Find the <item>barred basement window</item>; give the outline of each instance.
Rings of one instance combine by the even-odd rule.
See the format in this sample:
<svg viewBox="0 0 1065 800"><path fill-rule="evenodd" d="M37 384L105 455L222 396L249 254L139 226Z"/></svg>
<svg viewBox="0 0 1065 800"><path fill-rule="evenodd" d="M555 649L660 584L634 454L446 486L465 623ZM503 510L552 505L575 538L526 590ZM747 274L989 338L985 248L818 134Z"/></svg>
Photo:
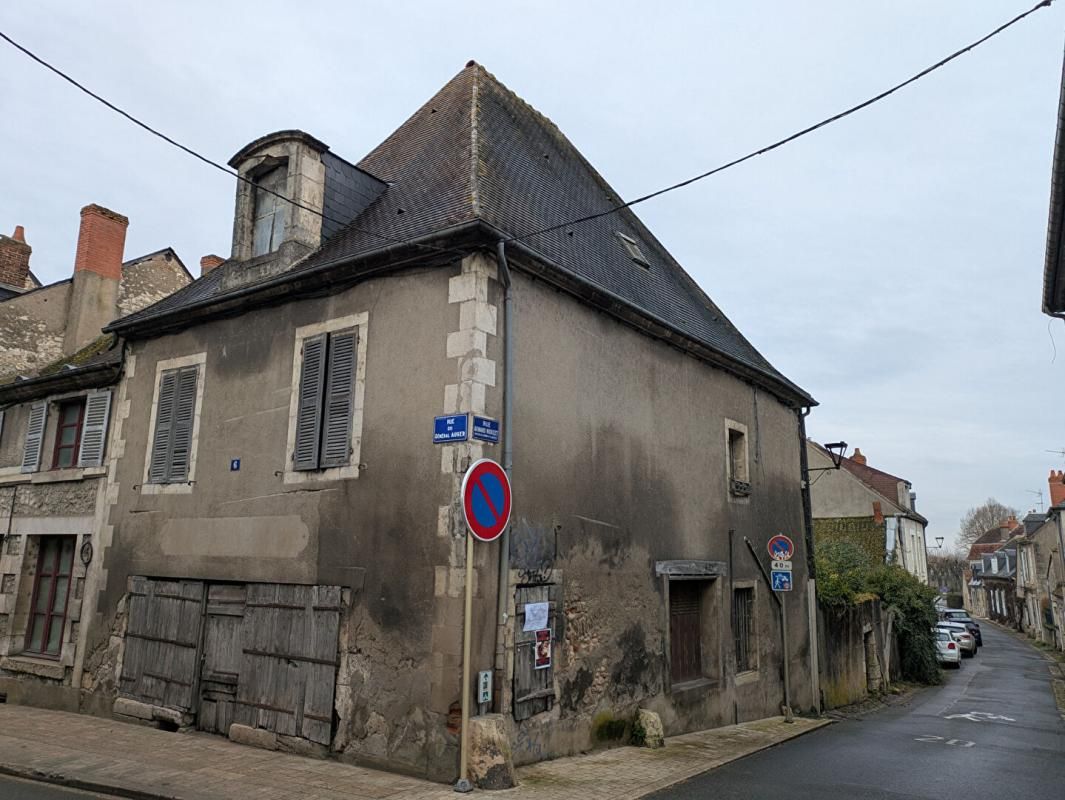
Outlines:
<svg viewBox="0 0 1065 800"><path fill-rule="evenodd" d="M304 339L297 412L295 444L292 458L294 470L313 470L349 465L351 458L351 440L357 344L357 334L354 328L328 333L324 333Z"/></svg>
<svg viewBox="0 0 1065 800"><path fill-rule="evenodd" d="M753 657L753 622L754 588L738 588L733 591L732 623L736 661L736 673L745 672L755 668L755 663Z"/></svg>

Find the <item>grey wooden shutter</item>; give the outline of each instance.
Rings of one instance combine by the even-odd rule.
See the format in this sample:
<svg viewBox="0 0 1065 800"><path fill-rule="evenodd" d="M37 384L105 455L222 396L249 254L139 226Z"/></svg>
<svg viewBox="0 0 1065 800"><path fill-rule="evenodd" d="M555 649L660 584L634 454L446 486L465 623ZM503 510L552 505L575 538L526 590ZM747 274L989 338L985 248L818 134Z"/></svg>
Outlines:
<svg viewBox="0 0 1065 800"><path fill-rule="evenodd" d="M162 373L160 381L155 426L148 476L149 483L162 483L167 482L171 433L174 414L174 402L177 387L178 371L173 370Z"/></svg>
<svg viewBox="0 0 1065 800"><path fill-rule="evenodd" d="M300 379L293 464L295 470L309 470L318 468L319 450L321 436L322 414L322 399L324 390L326 349L327 336L324 334L303 339L303 356Z"/></svg>
<svg viewBox="0 0 1065 800"><path fill-rule="evenodd" d="M187 367L178 371L173 420L170 439L170 449L167 482L184 482L188 480L190 468L192 441L198 372L198 367Z"/></svg>
<svg viewBox="0 0 1065 800"><path fill-rule="evenodd" d="M350 461L351 447L351 435L357 336L354 330L332 333L329 338L328 366L320 467L346 466Z"/></svg>
<svg viewBox="0 0 1065 800"><path fill-rule="evenodd" d="M112 395L110 390L103 390L88 394L86 398L86 405L78 461L78 467L90 467L101 466L103 461Z"/></svg>
<svg viewBox="0 0 1065 800"><path fill-rule="evenodd" d="M40 402L31 406L24 447L21 472L26 473L37 472L40 466L41 454L48 409L47 402Z"/></svg>

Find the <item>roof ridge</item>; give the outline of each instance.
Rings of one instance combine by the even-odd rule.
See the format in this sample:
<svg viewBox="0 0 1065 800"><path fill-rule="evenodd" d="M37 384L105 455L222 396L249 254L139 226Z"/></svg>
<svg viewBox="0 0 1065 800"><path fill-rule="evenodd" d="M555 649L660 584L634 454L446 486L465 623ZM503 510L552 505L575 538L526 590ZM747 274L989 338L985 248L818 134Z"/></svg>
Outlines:
<svg viewBox="0 0 1065 800"><path fill-rule="evenodd" d="M480 79L485 69L474 61L470 61L467 67L473 67L473 79L471 85L470 112L470 159L469 170L471 211L475 218L481 218L479 181L480 169L479 140L480 114L479 94Z"/></svg>

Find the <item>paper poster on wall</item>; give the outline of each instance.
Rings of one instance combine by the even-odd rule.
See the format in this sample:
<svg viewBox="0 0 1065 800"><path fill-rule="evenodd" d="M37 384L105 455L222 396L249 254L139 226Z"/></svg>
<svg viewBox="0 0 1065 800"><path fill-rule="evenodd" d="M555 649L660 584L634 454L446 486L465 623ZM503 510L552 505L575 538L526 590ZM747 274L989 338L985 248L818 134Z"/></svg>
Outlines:
<svg viewBox="0 0 1065 800"><path fill-rule="evenodd" d="M523 629L524 632L537 631L548 627L549 602L537 602L535 603L526 603L524 607L524 613L525 615Z"/></svg>
<svg viewBox="0 0 1065 800"><path fill-rule="evenodd" d="M535 669L543 669L551 667L551 633L550 629L536 630L535 637L534 664Z"/></svg>

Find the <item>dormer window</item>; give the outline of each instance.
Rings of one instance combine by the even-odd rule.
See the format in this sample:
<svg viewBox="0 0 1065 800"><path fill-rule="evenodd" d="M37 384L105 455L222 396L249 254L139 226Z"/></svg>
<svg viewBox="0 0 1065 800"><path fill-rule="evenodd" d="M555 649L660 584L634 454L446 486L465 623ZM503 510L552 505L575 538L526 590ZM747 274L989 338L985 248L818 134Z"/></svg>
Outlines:
<svg viewBox="0 0 1065 800"><path fill-rule="evenodd" d="M282 164L261 174L255 181L252 241L252 258L277 251L283 239L286 213L288 204L277 195L284 195L287 179L287 164Z"/></svg>

